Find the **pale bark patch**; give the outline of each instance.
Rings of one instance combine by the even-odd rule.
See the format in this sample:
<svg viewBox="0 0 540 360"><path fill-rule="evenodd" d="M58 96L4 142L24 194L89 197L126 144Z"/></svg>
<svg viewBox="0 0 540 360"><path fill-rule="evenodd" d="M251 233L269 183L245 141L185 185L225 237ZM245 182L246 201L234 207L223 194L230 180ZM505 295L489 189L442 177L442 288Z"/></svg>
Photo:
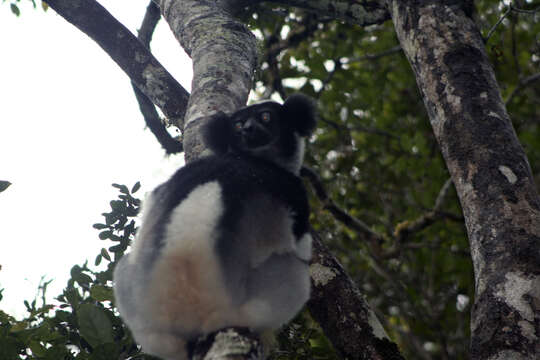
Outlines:
<svg viewBox="0 0 540 360"><path fill-rule="evenodd" d="M313 263L315 264L310 265L310 274L316 286L324 286L332 280L338 275L332 268L324 266L318 263Z"/></svg>
<svg viewBox="0 0 540 360"><path fill-rule="evenodd" d="M165 101L161 99L167 99L167 91L162 87L164 83L159 80L165 75L165 69L161 68L148 64L145 68L142 73L142 77L145 82L145 87L149 89L149 91L156 95L156 99L158 99L158 106L161 107L165 105Z"/></svg>
<svg viewBox="0 0 540 360"><path fill-rule="evenodd" d="M495 294L495 296L520 313L521 317L529 321L534 321L534 312L530 305L525 301L524 296L530 293L533 289L533 282L538 282L539 278L532 278L530 279L525 277L521 274L516 272L510 272L505 275L506 280L499 286L499 290Z"/></svg>
<svg viewBox="0 0 540 360"><path fill-rule="evenodd" d="M372 309L370 308L368 312L368 324L371 326L372 330L374 336L380 339L390 339L376 316Z"/></svg>
<svg viewBox="0 0 540 360"><path fill-rule="evenodd" d="M516 183L518 179L514 172L508 167L503 165L502 165L498 167L499 171L504 175L511 184L515 184Z"/></svg>

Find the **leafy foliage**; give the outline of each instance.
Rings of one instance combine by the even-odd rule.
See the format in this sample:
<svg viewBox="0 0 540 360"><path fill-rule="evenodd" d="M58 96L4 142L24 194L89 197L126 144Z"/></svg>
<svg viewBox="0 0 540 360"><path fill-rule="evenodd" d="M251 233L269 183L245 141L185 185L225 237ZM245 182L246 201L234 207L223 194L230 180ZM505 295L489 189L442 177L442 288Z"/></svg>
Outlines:
<svg viewBox="0 0 540 360"><path fill-rule="evenodd" d="M24 319L18 320L0 310L0 359L7 360L24 358L49 360L68 359L106 360L113 358L125 358L152 359L152 357L142 354L114 308L114 298L112 288L112 274L115 264L124 253L133 237L136 230L134 218L137 214L140 200L131 195L141 187L138 183L130 190L124 185L113 184L120 192L118 199L110 202L111 211L103 214L106 223L94 224L94 228L100 230L99 238L110 242L111 246L103 248L95 260L96 267L106 260L105 270L94 270L86 264L72 266L71 276L63 293L56 298L54 304L47 303L46 290L46 282L40 288L42 293L40 306L37 299L31 302L25 301L28 314Z"/></svg>

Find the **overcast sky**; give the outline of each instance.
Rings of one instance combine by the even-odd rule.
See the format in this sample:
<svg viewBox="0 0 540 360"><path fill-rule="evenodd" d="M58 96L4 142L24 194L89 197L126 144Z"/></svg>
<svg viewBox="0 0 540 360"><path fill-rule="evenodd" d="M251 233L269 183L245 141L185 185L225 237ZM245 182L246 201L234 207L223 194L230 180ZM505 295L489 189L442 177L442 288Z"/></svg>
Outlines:
<svg viewBox="0 0 540 360"><path fill-rule="evenodd" d="M139 193L139 197L169 176L182 162L181 156L168 160L151 133L146 130L127 77L99 46L53 11L34 10L28 0L20 2L21 16L16 18L9 10L9 1L0 4L0 179L14 184L0 195L0 288L4 288L0 309L11 314L24 315L23 300L34 299L40 278L54 279L47 292L51 297L58 295L65 286L71 267L88 259L91 265L103 244L91 224L102 221L101 213L109 210L109 201L118 195L111 183L131 185L140 180L143 186ZM191 63L172 35L167 25L160 21L151 46L155 55L188 91L192 75ZM133 32L140 26L148 0L99 0L109 11Z"/></svg>

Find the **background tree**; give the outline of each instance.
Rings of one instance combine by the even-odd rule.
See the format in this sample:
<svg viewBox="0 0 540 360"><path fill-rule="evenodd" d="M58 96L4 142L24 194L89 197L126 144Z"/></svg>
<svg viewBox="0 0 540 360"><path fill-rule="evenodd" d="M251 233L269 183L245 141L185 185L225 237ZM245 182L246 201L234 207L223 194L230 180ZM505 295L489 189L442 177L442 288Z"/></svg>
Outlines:
<svg viewBox="0 0 540 360"><path fill-rule="evenodd" d="M366 296L391 339L397 343L406 358L443 359L466 358L533 359L540 350L540 243L540 202L537 195L540 150L538 64L540 60L538 4L527 1L512 2L476 1L477 12L469 1L416 2L412 1L278 1L283 7L260 1L159 1L161 13L194 63L193 88L189 98L147 50L152 30L159 18L157 7L151 2L137 40L96 3L89 0L77 2L50 0L51 7L98 42L129 76L140 92L137 97L151 129L158 117L146 96L183 131L182 144L188 160L200 154L199 126L216 110L231 112L244 104L252 87L258 99L300 91L317 98L322 118L311 145L304 174L313 191L313 224L326 246L316 241L316 255L312 267L314 290L309 310L280 335L280 350L273 355L282 358L344 357L355 358L400 358L392 343L385 338L360 292ZM107 358L137 354L138 350L113 311L110 292L110 263L108 271L96 272L85 266L73 268L71 281L60 299L67 311L59 310L49 316L49 305L28 304L30 317L20 323L2 314L2 335L11 356L31 349L35 358L52 358L53 349L66 357ZM130 219L139 204L126 187L118 186L122 194L99 227L100 237L118 243L98 256L95 262L117 258L125 250L136 226ZM157 130L156 136L168 152L178 151L178 145ZM318 322L335 350L320 333ZM66 342L77 347L78 353L65 346ZM475 303L469 320L469 303ZM514 133L507 110L514 120Z"/></svg>

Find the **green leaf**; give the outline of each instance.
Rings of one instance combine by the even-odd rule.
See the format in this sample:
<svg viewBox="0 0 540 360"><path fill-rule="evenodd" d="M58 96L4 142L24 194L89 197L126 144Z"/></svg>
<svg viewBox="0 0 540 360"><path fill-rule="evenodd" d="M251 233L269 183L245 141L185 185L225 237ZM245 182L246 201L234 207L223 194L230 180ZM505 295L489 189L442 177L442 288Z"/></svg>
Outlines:
<svg viewBox="0 0 540 360"><path fill-rule="evenodd" d="M126 206L125 202L124 201L114 200L110 202L110 205L113 211L117 211L120 212L124 210Z"/></svg>
<svg viewBox="0 0 540 360"><path fill-rule="evenodd" d="M133 193L137 192L140 188L141 186L140 182L136 182L134 186L132 187L131 192L132 193Z"/></svg>
<svg viewBox="0 0 540 360"><path fill-rule="evenodd" d="M109 254L105 248L103 248L102 247L100 255L104 257L104 258L110 262L111 260L111 258Z"/></svg>
<svg viewBox="0 0 540 360"><path fill-rule="evenodd" d="M117 245L109 247L109 251L115 253L125 250L123 246L120 244L118 245Z"/></svg>
<svg viewBox="0 0 540 360"><path fill-rule="evenodd" d="M45 355L46 351L45 347L42 346L39 342L35 340L31 340L29 344L29 348L31 349L33 355L35 355L41 357Z"/></svg>
<svg viewBox="0 0 540 360"><path fill-rule="evenodd" d="M2 192L6 190L11 184L9 181L1 181L0 179L0 192Z"/></svg>
<svg viewBox="0 0 540 360"><path fill-rule="evenodd" d="M103 240L110 238L112 235L112 231L104 231L100 233L99 236L100 239Z"/></svg>
<svg viewBox="0 0 540 360"><path fill-rule="evenodd" d="M79 309L79 318L80 332L83 337L91 346L96 347L102 344L111 343L113 342L113 327L107 315L103 309L91 304L82 304Z"/></svg>
<svg viewBox="0 0 540 360"><path fill-rule="evenodd" d="M82 286L86 286L93 282L93 280L90 276L82 272L74 276L73 277L73 278L78 284Z"/></svg>
<svg viewBox="0 0 540 360"><path fill-rule="evenodd" d="M112 301L114 297L112 288L101 285L93 285L90 291L91 297L98 301Z"/></svg>
<svg viewBox="0 0 540 360"><path fill-rule="evenodd" d="M98 223L94 224L93 223L93 228L100 230L107 228L108 228L108 226L104 224Z"/></svg>
<svg viewBox="0 0 540 360"><path fill-rule="evenodd" d="M129 191L126 185L114 184L112 184L112 186L119 189L121 193L128 194L129 192Z"/></svg>
<svg viewBox="0 0 540 360"><path fill-rule="evenodd" d="M20 16L20 11L16 4L12 3L10 4L10 8L13 14L17 15L15 16Z"/></svg>
<svg viewBox="0 0 540 360"><path fill-rule="evenodd" d="M101 262L102 260L102 256L101 255L97 255L94 263L96 265L94 266L98 266Z"/></svg>

